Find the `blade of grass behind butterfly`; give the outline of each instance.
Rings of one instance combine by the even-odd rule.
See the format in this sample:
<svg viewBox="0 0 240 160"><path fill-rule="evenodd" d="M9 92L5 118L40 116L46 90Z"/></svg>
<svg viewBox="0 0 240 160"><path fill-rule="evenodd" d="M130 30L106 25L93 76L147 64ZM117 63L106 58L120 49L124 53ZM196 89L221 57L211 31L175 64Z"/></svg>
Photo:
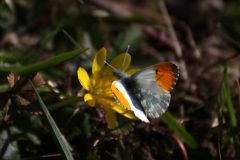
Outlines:
<svg viewBox="0 0 240 160"><path fill-rule="evenodd" d="M240 155L240 142L239 131L236 129L240 127L238 127L236 113L233 104L232 97L229 84L228 75L227 64L225 64L224 67L224 74L223 91L224 101L227 108L229 121L230 125L230 128L231 132L230 137L232 138L236 151L236 159L239 159Z"/></svg>
<svg viewBox="0 0 240 160"><path fill-rule="evenodd" d="M87 50L88 49L78 49L69 52L65 52L61 54L57 55L42 61L32 64L31 64L24 66L16 67L6 68L5 67L3 71L10 71L19 74L24 75L33 73L44 69L49 68L66 61L67 60L71 59L77 56L78 56Z"/></svg>
<svg viewBox="0 0 240 160"><path fill-rule="evenodd" d="M235 159L240 159L240 135L238 130L238 134L236 136L237 140L237 143L235 145L237 148L237 158ZM239 102L238 100L239 104L238 104L240 107L240 86L239 81L237 81L238 89L238 98ZM239 129L239 126L238 127Z"/></svg>
<svg viewBox="0 0 240 160"><path fill-rule="evenodd" d="M66 37L70 40L73 45L78 48L82 48L81 47L77 41L65 30L63 29L62 31Z"/></svg>
<svg viewBox="0 0 240 160"><path fill-rule="evenodd" d="M61 133L54 120L50 114L47 108L42 99L38 93L32 82L30 81L31 84L33 88L35 93L37 96L38 101L41 107L43 114L45 117L47 121L49 127L51 131L52 137L53 137L58 148L61 153L62 157L65 159L70 160L74 160L72 154L68 145L66 142L66 140Z"/></svg>
<svg viewBox="0 0 240 160"><path fill-rule="evenodd" d="M237 119L235 113L234 106L233 108L233 103L231 98L232 98L229 84L227 72L228 72L227 69L227 65L225 65L224 68L224 80L223 85L224 95L225 101L227 108L229 116L230 126L233 128L237 127Z"/></svg>
<svg viewBox="0 0 240 160"><path fill-rule="evenodd" d="M238 81L237 80L238 92L238 104L240 107L240 82Z"/></svg>
<svg viewBox="0 0 240 160"><path fill-rule="evenodd" d="M180 125L174 117L173 115L172 115L168 112L166 112L161 118L169 127L171 129L191 148L197 148L197 143L193 137L181 126L183 125Z"/></svg>

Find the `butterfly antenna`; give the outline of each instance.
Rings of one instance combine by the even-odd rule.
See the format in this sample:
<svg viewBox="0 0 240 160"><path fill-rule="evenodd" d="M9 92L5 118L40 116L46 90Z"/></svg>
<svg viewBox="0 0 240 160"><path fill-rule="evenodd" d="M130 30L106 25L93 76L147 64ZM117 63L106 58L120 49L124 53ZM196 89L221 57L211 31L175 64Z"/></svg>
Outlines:
<svg viewBox="0 0 240 160"><path fill-rule="evenodd" d="M128 45L126 50L127 54L130 48L130 45Z"/></svg>
<svg viewBox="0 0 240 160"><path fill-rule="evenodd" d="M124 56L123 62L122 65L122 69L124 65L126 60L126 56ZM130 48L130 45L128 45L125 53L129 53L128 52Z"/></svg>
<svg viewBox="0 0 240 160"><path fill-rule="evenodd" d="M116 71L116 68L110 64L105 60L104 59L104 63L108 65L109 67L113 69L113 71Z"/></svg>
<svg viewBox="0 0 240 160"><path fill-rule="evenodd" d="M126 74L117 69L106 61L104 59L104 63L108 65L109 67L113 69L113 71L114 75L115 75L120 78L125 77L126 77Z"/></svg>

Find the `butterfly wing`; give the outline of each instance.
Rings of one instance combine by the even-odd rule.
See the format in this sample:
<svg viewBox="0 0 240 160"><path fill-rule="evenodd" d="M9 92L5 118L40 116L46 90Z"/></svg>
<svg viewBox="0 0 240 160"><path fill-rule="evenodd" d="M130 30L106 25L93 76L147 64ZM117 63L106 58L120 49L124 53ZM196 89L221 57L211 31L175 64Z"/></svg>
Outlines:
<svg viewBox="0 0 240 160"><path fill-rule="evenodd" d="M136 87L134 87L134 92L136 96L139 100L144 110L148 117L153 118L157 118L161 116L167 109L169 105L171 97L170 92L173 88L179 75L179 71L177 66L173 64L168 62L164 62L164 63L157 64L155 65L142 70L139 72L131 76L132 80L136 83Z"/></svg>

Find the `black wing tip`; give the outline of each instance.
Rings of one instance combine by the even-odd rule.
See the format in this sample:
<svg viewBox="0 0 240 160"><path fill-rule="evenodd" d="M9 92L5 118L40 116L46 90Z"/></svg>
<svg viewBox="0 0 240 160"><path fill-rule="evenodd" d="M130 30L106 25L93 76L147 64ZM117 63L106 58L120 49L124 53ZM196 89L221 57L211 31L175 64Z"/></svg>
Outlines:
<svg viewBox="0 0 240 160"><path fill-rule="evenodd" d="M172 86L170 91L172 91L176 85L180 75L180 70L178 66L176 64L172 63L171 62L172 67L172 71L175 77L175 80L173 86Z"/></svg>

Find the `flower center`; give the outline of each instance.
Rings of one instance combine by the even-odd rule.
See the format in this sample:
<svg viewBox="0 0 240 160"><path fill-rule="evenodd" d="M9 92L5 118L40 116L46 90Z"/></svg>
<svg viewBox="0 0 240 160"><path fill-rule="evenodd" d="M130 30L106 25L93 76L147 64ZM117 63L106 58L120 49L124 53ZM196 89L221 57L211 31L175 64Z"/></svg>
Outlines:
<svg viewBox="0 0 240 160"><path fill-rule="evenodd" d="M90 88L90 93L93 95L100 97L104 97L113 98L114 96L111 90L111 85L114 80L116 80L116 78L114 76L110 75L108 76L99 76L99 78L93 79L92 82L93 85L91 89Z"/></svg>

